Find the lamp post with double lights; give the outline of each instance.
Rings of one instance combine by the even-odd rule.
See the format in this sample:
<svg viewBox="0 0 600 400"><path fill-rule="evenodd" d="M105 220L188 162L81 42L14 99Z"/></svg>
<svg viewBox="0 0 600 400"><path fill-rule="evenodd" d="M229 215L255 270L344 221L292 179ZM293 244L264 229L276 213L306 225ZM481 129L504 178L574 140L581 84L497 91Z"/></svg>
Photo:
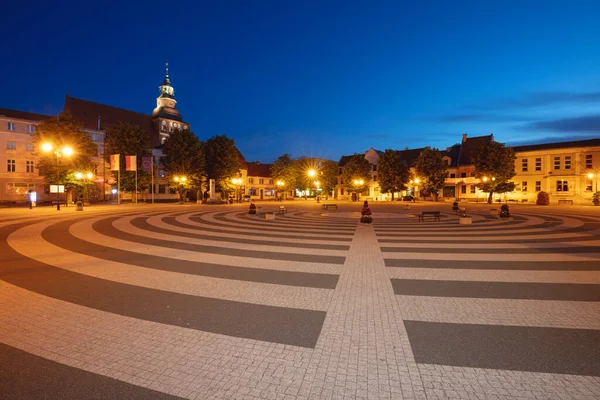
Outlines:
<svg viewBox="0 0 600 400"><path fill-rule="evenodd" d="M185 176L174 176L173 180L177 183L178 190L181 204L182 203L186 202L185 201L183 194L183 188L187 181L187 177Z"/></svg>
<svg viewBox="0 0 600 400"><path fill-rule="evenodd" d="M410 180L409 184L412 186L413 192L412 194L413 198L413 199L417 197L417 189L419 182L420 184L420 179L418 178L413 179L415 180Z"/></svg>
<svg viewBox="0 0 600 400"><path fill-rule="evenodd" d="M74 150L69 146L58 146L54 144L49 142L44 142L41 146L42 151L49 153L54 153L56 156L56 178L57 206L57 210L60 210L60 194L59 190L60 172L60 163L59 159L64 156L69 157L74 154Z"/></svg>
<svg viewBox="0 0 600 400"><path fill-rule="evenodd" d="M84 190L84 203L87 197L87 200L89 204L89 190L88 186L91 180L93 179L94 175L92 172L83 173L78 171L75 175L75 177L79 180L83 182Z"/></svg>
<svg viewBox="0 0 600 400"><path fill-rule="evenodd" d="M285 198L285 188L284 190L285 182L282 180L278 180L276 183L279 188L279 189L282 193L281 201L282 200Z"/></svg>

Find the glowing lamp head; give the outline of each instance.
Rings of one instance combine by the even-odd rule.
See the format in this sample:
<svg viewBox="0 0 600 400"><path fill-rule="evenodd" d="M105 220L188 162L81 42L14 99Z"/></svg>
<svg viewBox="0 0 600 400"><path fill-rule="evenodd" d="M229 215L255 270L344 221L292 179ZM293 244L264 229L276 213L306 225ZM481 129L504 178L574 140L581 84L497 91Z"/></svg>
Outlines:
<svg viewBox="0 0 600 400"><path fill-rule="evenodd" d="M92 179L93 177L93 173L89 172L86 174L87 179Z"/></svg>
<svg viewBox="0 0 600 400"><path fill-rule="evenodd" d="M43 143L41 146L42 150L45 152L51 152L54 148L52 144L48 143Z"/></svg>
<svg viewBox="0 0 600 400"><path fill-rule="evenodd" d="M486 182L488 181L488 178L487 177L483 177L483 181Z"/></svg>
<svg viewBox="0 0 600 400"><path fill-rule="evenodd" d="M415 181L416 184L420 183L420 179L416 178Z"/></svg>
<svg viewBox="0 0 600 400"><path fill-rule="evenodd" d="M64 146L61 150L62 155L69 157L70 156L74 153L74 151L71 147L67 146L65 148Z"/></svg>
<svg viewBox="0 0 600 400"><path fill-rule="evenodd" d="M175 176L174 179L176 182L179 182L180 178L177 176Z"/></svg>
<svg viewBox="0 0 600 400"><path fill-rule="evenodd" d="M308 176L311 177L312 177L316 176L316 171L314 169L310 169L308 172Z"/></svg>
<svg viewBox="0 0 600 400"><path fill-rule="evenodd" d="M185 177L181 177L181 181L184 182L188 181L187 180L187 178Z"/></svg>
<svg viewBox="0 0 600 400"><path fill-rule="evenodd" d="M594 174L593 173L589 173L588 172L587 177L591 179L592 177L593 179Z"/></svg>
<svg viewBox="0 0 600 400"><path fill-rule="evenodd" d="M75 175L75 176L77 179L81 179L83 178L83 174L81 172L77 172Z"/></svg>

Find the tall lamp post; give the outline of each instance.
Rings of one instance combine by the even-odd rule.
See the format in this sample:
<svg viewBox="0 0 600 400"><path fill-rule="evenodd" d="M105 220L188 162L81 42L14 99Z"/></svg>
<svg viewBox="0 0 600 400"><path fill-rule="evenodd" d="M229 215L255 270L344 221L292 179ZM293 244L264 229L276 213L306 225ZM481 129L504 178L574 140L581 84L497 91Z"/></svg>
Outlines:
<svg viewBox="0 0 600 400"><path fill-rule="evenodd" d="M598 173L594 174L592 173L588 173L588 175L587 175L590 180L595 176L595 180L594 193L597 193L598 191Z"/></svg>
<svg viewBox="0 0 600 400"><path fill-rule="evenodd" d="M187 177L183 176L175 176L174 179L174 181L178 183L178 189L181 203L184 203L185 201L184 197L183 196L183 187L187 181Z"/></svg>
<svg viewBox="0 0 600 400"><path fill-rule="evenodd" d="M56 156L56 170L57 202L57 210L60 210L60 199L59 186L60 174L59 167L60 169L60 164L59 160L61 156L69 157L73 155L74 151L71 147L67 146L60 146L60 147L48 142L43 143L41 147L44 152L49 153L54 153Z"/></svg>
<svg viewBox="0 0 600 400"><path fill-rule="evenodd" d="M282 197L286 198L285 197L285 195L283 187L285 186L285 182L281 180L278 180L276 183L283 195Z"/></svg>
<svg viewBox="0 0 600 400"><path fill-rule="evenodd" d="M83 182L84 188L84 203L87 197L87 199L89 204L89 190L88 186L94 175L92 172L83 173L81 172L77 172L75 176L79 180Z"/></svg>

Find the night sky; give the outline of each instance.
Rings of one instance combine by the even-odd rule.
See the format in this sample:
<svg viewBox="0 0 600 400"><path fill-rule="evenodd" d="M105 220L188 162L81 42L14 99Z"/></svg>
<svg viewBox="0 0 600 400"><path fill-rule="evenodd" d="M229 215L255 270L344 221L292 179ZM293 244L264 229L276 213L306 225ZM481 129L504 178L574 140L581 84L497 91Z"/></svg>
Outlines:
<svg viewBox="0 0 600 400"><path fill-rule="evenodd" d="M374 149L432 146L444 148L459 142L462 133L477 136L494 133L496 140L513 145L600 137L600 1L412 1L293 1L289 0L217 1L204 2L154 1L134 2L10 2L2 6L2 63L0 69L3 94L0 107L43 113L61 112L66 91L72 96L150 114L164 76L164 65L167 60L179 110L201 140L220 133L232 137L248 161L270 162L282 153L339 159L340 155Z"/></svg>

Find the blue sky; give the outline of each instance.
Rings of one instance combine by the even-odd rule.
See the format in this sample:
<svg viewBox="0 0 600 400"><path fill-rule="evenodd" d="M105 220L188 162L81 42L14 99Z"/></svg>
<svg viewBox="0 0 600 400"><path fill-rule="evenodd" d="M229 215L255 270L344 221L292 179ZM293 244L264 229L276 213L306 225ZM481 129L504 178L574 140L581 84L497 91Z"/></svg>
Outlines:
<svg viewBox="0 0 600 400"><path fill-rule="evenodd" d="M494 132L496 140L513 145L600 137L600 2L596 1L365 1L273 1L115 2L25 2L3 6L3 62L0 66L4 92L0 107L45 113L61 111L66 91L72 96L146 113L153 111L167 60L180 112L201 140L220 133L232 137L248 161L270 162L283 153L338 159L343 154L366 151L370 146L379 149L431 146L444 148L460 141L462 132L474 137Z"/></svg>

